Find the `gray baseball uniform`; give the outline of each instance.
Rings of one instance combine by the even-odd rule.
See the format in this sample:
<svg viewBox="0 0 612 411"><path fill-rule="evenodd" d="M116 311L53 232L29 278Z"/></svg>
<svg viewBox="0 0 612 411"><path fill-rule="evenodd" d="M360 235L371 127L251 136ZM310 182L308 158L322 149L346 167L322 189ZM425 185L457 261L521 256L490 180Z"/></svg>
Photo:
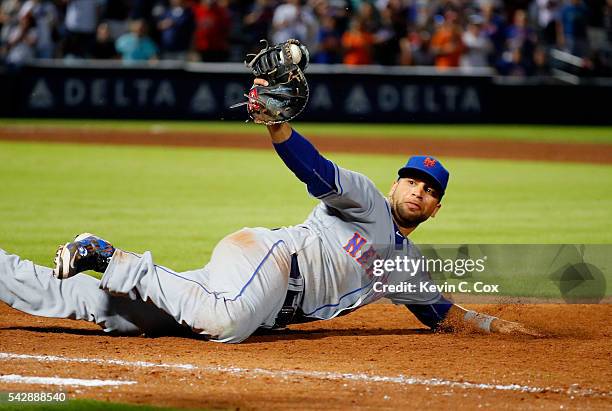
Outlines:
<svg viewBox="0 0 612 411"><path fill-rule="evenodd" d="M374 283L394 284L401 282L418 283L428 278L428 274L420 271L413 275L395 270L376 277L372 270L373 260L392 259L397 255L418 257L418 250L397 232L387 200L366 176L339 167L324 158L300 135L294 132L288 142L274 145L279 155L296 176L306 183L310 193L321 200L303 224L272 230L264 228L246 228L226 237L215 247L209 263L201 269L180 273L155 264L150 251L140 255L117 249L100 281L82 273L63 281L52 277L51 270L0 251L0 299L15 308L34 315L89 320L101 325L105 330L123 333L163 333L184 325L219 342L241 342L257 329L274 327L290 290L295 292L300 319L330 319L347 310L352 310L386 296L396 303L406 304L426 324L433 326L442 319L446 311L440 309L438 304L449 305L439 293L386 293L375 290ZM418 305L432 308L424 315Z"/></svg>

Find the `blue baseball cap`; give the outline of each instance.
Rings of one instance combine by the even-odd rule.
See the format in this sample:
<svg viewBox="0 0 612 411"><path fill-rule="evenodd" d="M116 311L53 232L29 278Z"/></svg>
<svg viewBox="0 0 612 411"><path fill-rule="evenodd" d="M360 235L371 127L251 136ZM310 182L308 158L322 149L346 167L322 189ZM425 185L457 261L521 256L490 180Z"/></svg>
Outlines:
<svg viewBox="0 0 612 411"><path fill-rule="evenodd" d="M398 170L398 178L413 176L422 176L429 177L435 184L437 190L440 191L441 197L445 193L449 178L449 173L443 165L435 157L429 156L412 156L408 161L405 166Z"/></svg>

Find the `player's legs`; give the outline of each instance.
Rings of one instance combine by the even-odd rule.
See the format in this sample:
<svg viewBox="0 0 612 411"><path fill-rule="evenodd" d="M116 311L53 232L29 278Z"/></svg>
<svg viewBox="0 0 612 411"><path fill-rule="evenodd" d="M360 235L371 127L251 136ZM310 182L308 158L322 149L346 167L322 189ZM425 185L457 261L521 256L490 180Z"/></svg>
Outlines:
<svg viewBox="0 0 612 411"><path fill-rule="evenodd" d="M212 340L223 342L240 342L247 338L262 325L272 326L276 315L282 306L287 290L289 266L291 254L286 240L270 231L263 229L244 229L225 238L216 246L209 263L202 269L179 273L155 264L150 252L139 255L117 249L103 276L101 287L113 293L138 295L142 300L151 302L168 313L179 323L189 326L196 332L210 336Z"/></svg>
<svg viewBox="0 0 612 411"><path fill-rule="evenodd" d="M79 274L67 281L63 281L53 277L51 269L7 253L0 249L0 300L14 308L29 314L47 317L76 319L93 322L101 326L105 331L126 334L157 333L167 333L179 326L172 318L158 308L138 300L134 301L127 298L112 296L99 288L100 281L86 274Z"/></svg>

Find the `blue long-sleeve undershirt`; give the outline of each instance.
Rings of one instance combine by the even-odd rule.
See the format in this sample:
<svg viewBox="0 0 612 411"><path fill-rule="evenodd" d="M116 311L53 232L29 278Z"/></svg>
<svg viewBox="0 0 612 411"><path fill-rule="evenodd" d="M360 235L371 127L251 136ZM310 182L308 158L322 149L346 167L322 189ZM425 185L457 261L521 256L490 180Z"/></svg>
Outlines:
<svg viewBox="0 0 612 411"><path fill-rule="evenodd" d="M435 330L446 317L453 303L442 297L439 302L432 304L406 304L407 308L424 324Z"/></svg>
<svg viewBox="0 0 612 411"><path fill-rule="evenodd" d="M289 139L281 143L273 145L278 154L289 169L303 182L307 185L309 193L315 197L320 198L337 191L335 180L336 174L336 169L334 163L322 156L311 143L297 132L294 129Z"/></svg>

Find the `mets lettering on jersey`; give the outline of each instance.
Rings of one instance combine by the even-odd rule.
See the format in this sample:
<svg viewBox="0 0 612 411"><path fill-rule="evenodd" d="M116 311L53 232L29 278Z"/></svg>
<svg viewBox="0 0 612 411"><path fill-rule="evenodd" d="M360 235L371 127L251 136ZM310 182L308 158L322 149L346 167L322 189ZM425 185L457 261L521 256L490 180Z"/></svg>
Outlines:
<svg viewBox="0 0 612 411"><path fill-rule="evenodd" d="M361 266L365 268L366 275L371 279L374 274L374 267L373 262L381 258L373 245L370 245L366 250L364 247L368 240L356 231L343 248L346 252L358 262ZM363 249L361 255L357 258L358 252Z"/></svg>
<svg viewBox="0 0 612 411"><path fill-rule="evenodd" d="M354 258L361 248L366 244L367 240L360 235L359 233L355 232L353 236L343 248Z"/></svg>

